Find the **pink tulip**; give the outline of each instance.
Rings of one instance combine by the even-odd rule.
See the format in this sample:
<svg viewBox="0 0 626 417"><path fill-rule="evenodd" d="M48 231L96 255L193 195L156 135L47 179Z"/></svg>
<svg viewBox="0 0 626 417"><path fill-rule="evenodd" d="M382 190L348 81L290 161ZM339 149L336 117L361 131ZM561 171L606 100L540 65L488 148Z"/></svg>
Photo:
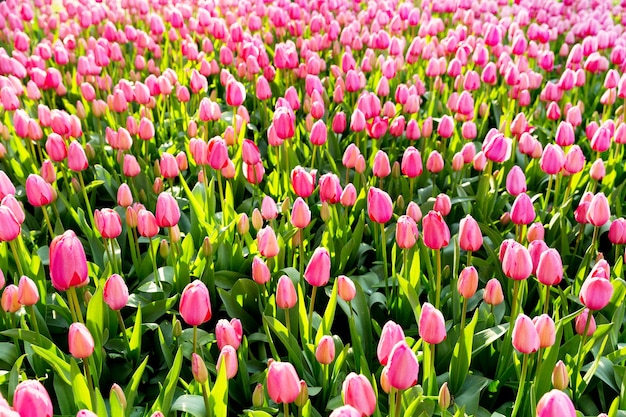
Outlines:
<svg viewBox="0 0 626 417"><path fill-rule="evenodd" d="M367 206L369 218L374 222L383 224L391 219L393 212L393 204L390 197L386 192L375 187L370 187L367 197Z"/></svg>
<svg viewBox="0 0 626 417"><path fill-rule="evenodd" d="M257 233L257 243L258 249L260 254L266 257L270 258L278 255L280 248L279 248L275 232L270 226L266 226Z"/></svg>
<svg viewBox="0 0 626 417"><path fill-rule="evenodd" d="M557 145L553 144L548 144L544 149L540 161L540 167L546 174L550 175L554 175L560 172L563 167L565 163L565 156L563 151L561 147Z"/></svg>
<svg viewBox="0 0 626 417"><path fill-rule="evenodd" d="M487 134L483 142L482 149L486 158L494 162L503 162L510 157L511 149L511 143L510 139L505 138L503 134L494 128L492 128Z"/></svg>
<svg viewBox="0 0 626 417"><path fill-rule="evenodd" d="M590 310L602 310L610 301L614 290L612 284L607 278L599 276L589 276L584 281L579 294L580 301Z"/></svg>
<svg viewBox="0 0 626 417"><path fill-rule="evenodd" d="M387 365L390 353L393 348L397 343L405 340L404 332L401 326L389 320L383 327L377 349L377 356L382 366Z"/></svg>
<svg viewBox="0 0 626 417"><path fill-rule="evenodd" d="M299 197L306 198L310 196L315 188L315 175L308 172L300 166L296 166L291 173L291 184L294 191Z"/></svg>
<svg viewBox="0 0 626 417"><path fill-rule="evenodd" d="M302 229L306 228L309 224L311 220L311 213L309 208L305 201L299 196L294 202L290 219L293 226Z"/></svg>
<svg viewBox="0 0 626 417"><path fill-rule="evenodd" d="M275 201L269 196L265 196L262 201L261 207L261 211L262 217L266 220L270 220L278 218L278 209Z"/></svg>
<svg viewBox="0 0 626 417"><path fill-rule="evenodd" d="M106 304L113 310L119 310L126 306L129 298L129 292L126 284L121 276L117 274L112 274L105 283L103 293L103 297Z"/></svg>
<svg viewBox="0 0 626 417"><path fill-rule="evenodd" d="M159 194L157 201L155 217L158 226L163 228L172 227L177 225L181 215L178 204L173 196L168 193L163 192Z"/></svg>
<svg viewBox="0 0 626 417"><path fill-rule="evenodd" d="M119 206L126 208L132 205L133 201L132 193L130 188L127 183L122 183L118 189L117 196L117 201Z"/></svg>
<svg viewBox="0 0 626 417"><path fill-rule="evenodd" d="M620 244L626 244L626 219L622 218L618 218L612 222L610 226L608 235L610 242L615 245Z"/></svg>
<svg viewBox="0 0 626 417"><path fill-rule="evenodd" d="M561 282L563 275L563 267L561 257L559 253L556 249L548 249L541 254L536 270L537 279L544 285L557 285Z"/></svg>
<svg viewBox="0 0 626 417"><path fill-rule="evenodd" d="M459 245L461 249L468 251L477 251L482 247L483 241L482 233L478 224L475 219L468 214L465 218L461 219L459 226Z"/></svg>
<svg viewBox="0 0 626 417"><path fill-rule="evenodd" d="M429 303L423 303L419 321L419 335L426 343L435 344L441 343L446 337L445 321L442 313Z"/></svg>
<svg viewBox="0 0 626 417"><path fill-rule="evenodd" d="M313 125L311 130L310 139L312 144L315 145L320 146L326 143L327 139L327 129L326 125L323 120L317 120Z"/></svg>
<svg viewBox="0 0 626 417"><path fill-rule="evenodd" d="M215 330L215 336L217 341L218 349L221 351L226 345L232 346L236 350L238 349L241 343L243 335L243 331L241 321L238 319L234 318L229 321L224 319L218 320Z"/></svg>
<svg viewBox="0 0 626 417"><path fill-rule="evenodd" d="M326 285L329 282L331 265L330 259L330 255L327 249L323 247L318 247L313 253L304 273L304 278L310 285L318 287Z"/></svg>
<svg viewBox="0 0 626 417"><path fill-rule="evenodd" d="M186 286L182 292L179 311L182 318L188 325L197 326L202 324L210 320L212 316L211 306L209 292L204 283L198 280L195 280Z"/></svg>
<svg viewBox="0 0 626 417"><path fill-rule="evenodd" d="M421 210L417 204L415 202L411 201L407 206L406 214L412 218L416 223L420 222L422 218L422 214Z"/></svg>
<svg viewBox="0 0 626 417"><path fill-rule="evenodd" d="M61 235L55 237L52 241L49 248L50 270L50 275L53 287L60 291L65 291L71 287L81 287L87 285L89 281L87 264L84 249L80 241L72 230L68 230Z"/></svg>
<svg viewBox="0 0 626 417"><path fill-rule="evenodd" d="M138 163L138 162L134 156L129 154L125 154L123 164L123 172L125 176L130 177L136 177L142 171Z"/></svg>
<svg viewBox="0 0 626 417"><path fill-rule="evenodd" d="M330 204L335 204L339 202L342 193L342 189L339 178L336 174L330 173L326 173L320 177L319 182L319 189L320 199L322 203L327 202Z"/></svg>
<svg viewBox="0 0 626 417"><path fill-rule="evenodd" d="M13 284L11 284L6 287L2 293L1 301L2 309L6 312L11 313L15 313L22 307L18 300L18 294L19 290L17 286Z"/></svg>
<svg viewBox="0 0 626 417"><path fill-rule="evenodd" d="M506 180L506 188L508 193L513 196L516 197L521 194L526 192L527 188L525 175L522 170L519 166L515 165L511 169L508 174Z"/></svg>
<svg viewBox="0 0 626 417"><path fill-rule="evenodd" d="M527 238L528 242L532 242L536 240L542 240L544 239L545 231L543 224L539 222L536 222L529 226L527 233Z"/></svg>
<svg viewBox="0 0 626 417"><path fill-rule="evenodd" d="M429 248L437 250L449 245L450 235L450 231L442 216L439 212L431 210L422 220L423 234L424 244Z"/></svg>
<svg viewBox="0 0 626 417"><path fill-rule="evenodd" d="M244 86L239 82L232 78L231 78L226 86L226 103L230 106L238 107L243 103L246 97L246 91Z"/></svg>
<svg viewBox="0 0 626 417"><path fill-rule="evenodd" d="M300 381L295 369L291 363L287 362L280 362L272 361L267 372L267 390L270 397L276 404L285 403L291 403L295 401L300 392Z"/></svg>
<svg viewBox="0 0 626 417"><path fill-rule="evenodd" d="M414 178L422 174L423 168L421 156L418 150L412 146L410 146L404 151L401 164L401 170L403 174L410 178Z"/></svg>
<svg viewBox="0 0 626 417"><path fill-rule="evenodd" d="M576 317L575 322L575 330L577 334L582 335L585 333L585 328L587 327L587 331L586 336L592 336L596 329L596 323L594 318L589 309L584 309L582 313ZM587 325L587 321L590 323Z"/></svg>
<svg viewBox="0 0 626 417"><path fill-rule="evenodd" d="M92 355L94 348L94 341L92 335L84 324L80 323L72 323L69 329L68 338L68 344L70 352L74 358L85 359Z"/></svg>
<svg viewBox="0 0 626 417"><path fill-rule="evenodd" d="M359 417L363 415L370 416L376 411L376 397L371 382L363 375L361 375L351 372L345 379L342 385L342 395L343 393L344 404L354 407L359 413Z"/></svg>
<svg viewBox="0 0 626 417"><path fill-rule="evenodd" d="M72 141L70 144L67 157L68 161L68 168L73 171L78 172L85 170L88 166L88 162L87 157L83 148L77 141Z"/></svg>
<svg viewBox="0 0 626 417"><path fill-rule="evenodd" d="M31 306L37 304L40 298L38 289L34 281L28 277L22 276L19 281L18 290L18 296L17 296L19 304L26 306Z"/></svg>
<svg viewBox="0 0 626 417"><path fill-rule="evenodd" d="M533 323L529 317L523 314L519 314L516 320L512 335L512 341L513 345L517 351L523 354L529 354L537 351L540 346L540 340L536 329Z"/></svg>
<svg viewBox="0 0 626 417"><path fill-rule="evenodd" d="M53 190L50 184L47 182L40 176L36 174L30 174L26 181L26 192L29 203L33 206L36 207L44 206L50 204L54 198Z"/></svg>
<svg viewBox="0 0 626 417"><path fill-rule="evenodd" d="M178 176L179 172L178 164L175 157L169 153L163 153L161 157L159 165L160 167L161 175L165 178L175 178Z"/></svg>
<svg viewBox="0 0 626 417"><path fill-rule="evenodd" d="M96 227L103 238L112 239L117 238L121 233L121 219L119 215L115 210L108 208L103 208L105 209L95 211L94 216Z"/></svg>
<svg viewBox="0 0 626 417"><path fill-rule="evenodd" d="M228 151L226 142L220 137L215 137L208 141L207 150L207 160L208 164L215 170L220 170L227 166L229 157L228 156Z"/></svg>
<svg viewBox="0 0 626 417"><path fill-rule="evenodd" d="M515 241L505 252L502 262L502 268L505 275L509 278L516 280L523 280L528 278L532 272L532 268L533 266L529 251L525 247Z"/></svg>
<svg viewBox="0 0 626 417"><path fill-rule="evenodd" d="M533 320L537 333L539 337L539 342L540 348L544 348L552 346L555 342L555 324L551 317L546 314L542 314L542 315L534 318Z"/></svg>
<svg viewBox="0 0 626 417"><path fill-rule="evenodd" d="M404 249L408 249L412 248L415 244L419 235L416 222L410 217L406 215L401 215L398 219L396 226L396 242L399 248Z"/></svg>
<svg viewBox="0 0 626 417"><path fill-rule="evenodd" d="M223 364L226 368L226 376L229 380L235 377L237 373L238 369L238 360L236 351L234 347L230 345L226 345L221 349L216 366L218 372Z"/></svg>
<svg viewBox="0 0 626 417"><path fill-rule="evenodd" d="M329 417L362 417L363 413L350 405L345 405L335 409L330 415Z"/></svg>
<svg viewBox="0 0 626 417"><path fill-rule="evenodd" d="M17 385L13 394L13 409L18 413L20 417L53 417L53 406L48 393L43 385L37 380L24 380Z"/></svg>
<svg viewBox="0 0 626 417"><path fill-rule="evenodd" d="M409 347L405 341L401 341L394 346L389 356L387 376L390 386L399 390L404 390L416 384L419 370L419 365L415 354Z"/></svg>
<svg viewBox="0 0 626 417"><path fill-rule="evenodd" d="M293 282L288 276L284 275L279 278L276 290L276 303L279 308L286 310L291 308L295 306L297 302L297 294Z"/></svg>
<svg viewBox="0 0 626 417"><path fill-rule="evenodd" d="M320 340L315 351L315 356L317 360L320 364L326 365L330 364L334 360L335 354L335 345L334 341L332 337L328 335L324 335Z"/></svg>
<svg viewBox="0 0 626 417"><path fill-rule="evenodd" d="M140 209L137 213L137 228L139 233L142 237L146 237L151 238L157 235L159 231L159 226L158 226L156 218L153 213L149 211L144 209Z"/></svg>
<svg viewBox="0 0 626 417"><path fill-rule="evenodd" d="M426 163L426 167L428 171L434 174L438 173L442 171L444 167L444 161L442 156L437 150L433 150L429 156Z"/></svg>
<svg viewBox="0 0 626 417"><path fill-rule="evenodd" d="M478 274L476 269L472 266L468 266L463 269L459 275L459 279L457 283L457 289L459 293L462 296L467 299L473 297L477 290L478 286Z"/></svg>
<svg viewBox="0 0 626 417"><path fill-rule="evenodd" d="M437 134L442 137L446 139L450 137L454 134L454 122L451 116L446 114L446 115L442 117L437 128Z"/></svg>
<svg viewBox="0 0 626 417"><path fill-rule="evenodd" d="M252 263L252 277L254 281L258 284L262 285L268 282L271 278L271 274L269 269L266 263L259 256L255 256Z"/></svg>
<svg viewBox="0 0 626 417"><path fill-rule="evenodd" d="M529 197L526 193L522 193L517 196L511 208L511 220L514 224L519 225L527 225L533 222L536 216L533 204Z"/></svg>
<svg viewBox="0 0 626 417"><path fill-rule="evenodd" d="M21 229L21 225L13 211L9 207L5 205L0 205L0 223L2 226L0 229L0 242L11 241L15 239L20 233Z"/></svg>
<svg viewBox="0 0 626 417"><path fill-rule="evenodd" d="M381 150L380 150L375 154L372 170L373 175L379 178L387 177L391 173L391 169L389 159L387 153Z"/></svg>
<svg viewBox="0 0 626 417"><path fill-rule="evenodd" d="M348 277L344 275L340 275L337 279L338 293L339 297L344 301L347 302L351 301L355 298L356 294L356 287L353 281Z"/></svg>
<svg viewBox="0 0 626 417"><path fill-rule="evenodd" d="M341 194L340 199L340 203L345 207L351 207L355 204L357 196L356 189L352 183L348 183L344 188Z"/></svg>
<svg viewBox="0 0 626 417"><path fill-rule="evenodd" d="M555 389L554 389L542 396L537 405L536 412L536 417L576 417L577 414L572 401L565 392Z"/></svg>
<svg viewBox="0 0 626 417"><path fill-rule="evenodd" d="M586 216L587 220L591 224L596 227L600 227L607 223L610 217L610 210L609 206L608 201L604 193L601 192L595 195L594 195L589 205Z"/></svg>

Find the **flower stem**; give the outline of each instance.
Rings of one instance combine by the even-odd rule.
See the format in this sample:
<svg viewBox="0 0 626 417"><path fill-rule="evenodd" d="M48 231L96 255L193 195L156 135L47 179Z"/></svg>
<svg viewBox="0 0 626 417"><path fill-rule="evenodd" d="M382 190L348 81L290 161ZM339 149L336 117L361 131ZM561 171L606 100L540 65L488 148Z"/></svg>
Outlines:
<svg viewBox="0 0 626 417"><path fill-rule="evenodd" d="M581 337L580 345L579 345L577 362L576 371L574 374L574 384L573 388L574 398L574 402L576 403L580 397L581 393L578 392L578 386L579 378L584 358L584 346L586 342L588 330L589 330L591 319L592 318L588 316L592 313L589 309L586 321L584 331Z"/></svg>
<svg viewBox="0 0 626 417"><path fill-rule="evenodd" d="M68 296L68 300L70 304L71 309L73 303L74 315L79 323L84 323L84 321L81 310L80 306L80 302L79 302L75 287L71 287L67 289Z"/></svg>
<svg viewBox="0 0 626 417"><path fill-rule="evenodd" d="M17 250L16 245L14 240L10 240L12 241L9 241L9 245L13 254L14 258L20 277L24 275L24 273L19 256Z"/></svg>
<svg viewBox="0 0 626 417"><path fill-rule="evenodd" d="M157 251L156 245L153 245L152 240L151 238L150 243L150 254L152 259L153 273L155 282L157 286L157 287L161 288L161 283L158 277L158 273L156 261Z"/></svg>
<svg viewBox="0 0 626 417"><path fill-rule="evenodd" d="M284 311L285 317L285 325L287 329L287 332L289 335L290 331L290 311L289 309L285 309Z"/></svg>
<svg viewBox="0 0 626 417"><path fill-rule="evenodd" d="M29 308L31 317L31 321L37 335L38 342L41 347L41 337L37 320L37 318L34 305L30 305Z"/></svg>
<svg viewBox="0 0 626 417"><path fill-rule="evenodd" d="M436 276L436 289L435 304L435 308L439 309L440 303L441 281L441 252L440 248L435 250L436 256L436 269L437 267Z"/></svg>
<svg viewBox="0 0 626 417"><path fill-rule="evenodd" d="M459 337L463 337L463 335L462 335L465 325L467 310L467 300L464 296L463 298L462 313L460 327L461 336Z"/></svg>
<svg viewBox="0 0 626 417"><path fill-rule="evenodd" d="M523 396L523 391L524 393L523 386L524 386L527 372L528 362L528 356L530 355L525 354L523 359L521 372L519 386L511 417L516 417L522 402Z"/></svg>
<svg viewBox="0 0 626 417"><path fill-rule="evenodd" d="M381 239L380 246L382 251L383 261L384 280L385 284L386 298L389 299L389 291L388 276L389 276L388 272L387 257L386 242L385 227L383 223L380 223L381 229Z"/></svg>
<svg viewBox="0 0 626 417"><path fill-rule="evenodd" d="M289 407L288 403L283 403L284 411L284 417L289 417Z"/></svg>
<svg viewBox="0 0 626 417"><path fill-rule="evenodd" d="M85 358L84 357L83 362L85 377L87 381L89 391L92 402L93 405L94 403L94 408L98 406L95 406L96 402L94 401L95 399L95 394L92 377L91 376L89 365L89 358Z"/></svg>
<svg viewBox="0 0 626 417"><path fill-rule="evenodd" d="M314 305L317 291L317 287L313 285L312 290L312 292L309 309L308 318L308 323L310 332L309 332L312 337L312 320L314 308Z"/></svg>
<svg viewBox="0 0 626 417"><path fill-rule="evenodd" d="M547 314L549 309L550 290L550 286L548 285L546 285L546 291L543 309L543 314Z"/></svg>
<svg viewBox="0 0 626 417"><path fill-rule="evenodd" d="M47 207L45 206L43 206L41 207L43 215L45 219L46 224L51 237L52 238L56 237L55 236L50 220L49 215L47 211Z"/></svg>
<svg viewBox="0 0 626 417"><path fill-rule="evenodd" d="M196 353L197 351L197 326L194 325L193 328L193 353Z"/></svg>
<svg viewBox="0 0 626 417"><path fill-rule="evenodd" d="M121 314L119 310L116 310L116 313L123 337L123 339L127 349L127 353L130 353L130 347L129 342L127 336L126 328Z"/></svg>
<svg viewBox="0 0 626 417"><path fill-rule="evenodd" d="M207 386L206 382L200 385L202 385L202 390L204 403L206 411L206 415L209 416L213 413L211 413L209 398L209 394L207 390Z"/></svg>
<svg viewBox="0 0 626 417"><path fill-rule="evenodd" d="M89 218L91 222L91 226L95 229L95 221L93 211L91 207L91 204L86 191L83 176L81 171L78 171L79 182L80 182L81 187L81 191L85 200L86 206L88 213Z"/></svg>

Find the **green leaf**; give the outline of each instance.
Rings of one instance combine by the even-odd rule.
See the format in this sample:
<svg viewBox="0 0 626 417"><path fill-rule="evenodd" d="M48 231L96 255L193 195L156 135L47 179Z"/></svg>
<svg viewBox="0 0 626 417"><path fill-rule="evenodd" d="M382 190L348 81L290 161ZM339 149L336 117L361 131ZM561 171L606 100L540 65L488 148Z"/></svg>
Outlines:
<svg viewBox="0 0 626 417"><path fill-rule="evenodd" d="M506 332L509 326L509 322L504 324L498 325L491 328L486 329L479 332L474 336L473 345L475 346L472 351L472 357L476 356L480 352L484 349L492 344L496 340L500 339Z"/></svg>
<svg viewBox="0 0 626 417"><path fill-rule="evenodd" d="M191 414L196 417L203 417L207 416L206 408L204 402L204 398L200 395L180 395L172 405L171 411L180 411Z"/></svg>
<svg viewBox="0 0 626 417"><path fill-rule="evenodd" d="M263 319L269 327L279 338L289 353L289 359L296 369L299 375L304 375L304 369L302 359L302 350L299 344L292 334L288 332L286 327L279 321L273 317L263 315Z"/></svg>
<svg viewBox="0 0 626 417"><path fill-rule="evenodd" d="M94 340L94 346L102 346L103 333L105 320L108 321L108 307L106 307L103 298L103 286L99 286L90 300L87 309L86 324ZM101 372L102 364L102 349L95 349L93 356L97 370L95 376L98 380Z"/></svg>
<svg viewBox="0 0 626 417"><path fill-rule="evenodd" d="M0 342L0 362L3 362L5 365L10 366L16 361L19 356L17 349L13 343L5 342Z"/></svg>
<svg viewBox="0 0 626 417"><path fill-rule="evenodd" d="M479 311L476 310L470 323L464 328L463 332L460 336L454 350L450 365L450 389L452 393L457 393L464 383L469 371L472 355L472 347L475 328L478 320Z"/></svg>
<svg viewBox="0 0 626 417"><path fill-rule="evenodd" d="M228 381L226 373L226 366L221 366L218 372L216 381L209 395L209 404L213 417L226 417L228 409Z"/></svg>
<svg viewBox="0 0 626 417"><path fill-rule="evenodd" d="M160 392L159 396L153 405L150 414L160 410L166 416L169 414L172 402L175 392L182 364L183 356L181 347L179 347L172 367L168 373L165 380L164 385Z"/></svg>
<svg viewBox="0 0 626 417"><path fill-rule="evenodd" d="M13 400L13 394L19 382L20 370L23 361L27 356L25 353L15 360L13 365L9 374L8 389L8 399L11 404Z"/></svg>
<svg viewBox="0 0 626 417"><path fill-rule="evenodd" d="M70 360L71 374L71 384L74 396L75 404L78 410L83 409L87 409L92 410L92 404L91 397L85 376L81 372L76 362L73 358Z"/></svg>
<svg viewBox="0 0 626 417"><path fill-rule="evenodd" d="M337 281L335 280L333 287L331 291L331 295L320 326L316 335L315 344L317 345L322 337L322 336L327 335L331 335L330 330L334 320L337 302Z"/></svg>
<svg viewBox="0 0 626 417"><path fill-rule="evenodd" d="M138 306L134 324L131 336L129 343L130 349L130 357L134 363L138 362L141 352L142 321L141 306ZM124 337L128 337L125 334Z"/></svg>
<svg viewBox="0 0 626 417"><path fill-rule="evenodd" d="M111 394L109 398L111 414L110 417L124 417L125 415L125 410L123 405L117 395L113 392L111 392Z"/></svg>
<svg viewBox="0 0 626 417"><path fill-rule="evenodd" d="M148 362L149 357L147 355L143 361L135 371L129 383L124 391L126 398L127 404L125 416L130 417L130 416L138 390L139 385Z"/></svg>
<svg viewBox="0 0 626 417"><path fill-rule="evenodd" d="M62 378L68 385L72 385L71 378L71 367L66 361L65 357L61 357L57 356L56 352L35 345L31 345L31 347L35 353L48 363L54 370L56 374Z"/></svg>

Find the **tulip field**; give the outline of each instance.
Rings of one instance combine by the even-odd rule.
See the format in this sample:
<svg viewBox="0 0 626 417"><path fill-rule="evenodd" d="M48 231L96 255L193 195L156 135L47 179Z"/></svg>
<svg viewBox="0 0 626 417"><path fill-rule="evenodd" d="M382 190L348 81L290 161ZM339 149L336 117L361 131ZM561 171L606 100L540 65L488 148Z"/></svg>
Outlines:
<svg viewBox="0 0 626 417"><path fill-rule="evenodd" d="M505 417L626 417L626 283L624 276L626 237L626 0L569 0L7 0L0 3L0 415L14 417L231 417L450 416Z"/></svg>

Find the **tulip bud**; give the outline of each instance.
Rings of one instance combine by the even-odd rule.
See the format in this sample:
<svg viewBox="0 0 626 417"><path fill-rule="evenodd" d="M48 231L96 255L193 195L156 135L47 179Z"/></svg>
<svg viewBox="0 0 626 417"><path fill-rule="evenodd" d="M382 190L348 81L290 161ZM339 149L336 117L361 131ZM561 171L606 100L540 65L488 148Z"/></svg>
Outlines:
<svg viewBox="0 0 626 417"><path fill-rule="evenodd" d="M249 232L250 225L248 216L244 213L242 213L239 218L239 220L237 224L237 229L239 234L243 236Z"/></svg>
<svg viewBox="0 0 626 417"><path fill-rule="evenodd" d="M173 322L172 329L172 333L173 337L177 338L181 336L182 332L182 326L181 321L174 317Z"/></svg>
<svg viewBox="0 0 626 417"><path fill-rule="evenodd" d="M255 208L253 211L252 216L252 225L257 231L263 227L263 218L261 213L259 209Z"/></svg>
<svg viewBox="0 0 626 417"><path fill-rule="evenodd" d="M124 392L120 386L116 383L114 383L111 387L110 392L110 396L111 398L114 394L116 396L119 403L122 408L122 409L126 409L127 405L127 401Z"/></svg>
<svg viewBox="0 0 626 417"><path fill-rule="evenodd" d="M198 355L196 353L192 353L192 373L196 382L203 384L208 380L208 372L204 360Z"/></svg>
<svg viewBox="0 0 626 417"><path fill-rule="evenodd" d="M308 387L305 381L301 380L300 381L300 391L298 396L294 402L298 407L304 407L308 401L309 399Z"/></svg>
<svg viewBox="0 0 626 417"><path fill-rule="evenodd" d="M253 391L252 398L252 403L254 407L259 407L263 406L264 402L264 389L262 384L258 383Z"/></svg>
<svg viewBox="0 0 626 417"><path fill-rule="evenodd" d="M559 360L555 366L551 377L553 388L560 390L564 390L568 387L569 383L569 377L567 369L565 365L562 360Z"/></svg>
<svg viewBox="0 0 626 417"><path fill-rule="evenodd" d="M439 392L438 399L438 403L441 410L447 410L452 404L452 399L450 391L449 391L447 382L445 382L441 387Z"/></svg>
<svg viewBox="0 0 626 417"><path fill-rule="evenodd" d="M483 295L483 300L488 304L493 306L498 305L504 301L504 297L501 285L498 279L493 278L487 282Z"/></svg>
<svg viewBox="0 0 626 417"><path fill-rule="evenodd" d="M326 202L323 202L320 211L320 215L322 219L325 223L329 221L331 217L330 208L328 202L324 201Z"/></svg>
<svg viewBox="0 0 626 417"><path fill-rule="evenodd" d="M209 238L210 237L206 236L203 241L202 247L202 251L203 255L207 258L211 257L213 252L213 248Z"/></svg>
<svg viewBox="0 0 626 417"><path fill-rule="evenodd" d="M316 349L315 354L317 361L322 364L326 365L330 364L334 360L335 354L335 344L333 338L328 335L324 335L320 340Z"/></svg>
<svg viewBox="0 0 626 417"><path fill-rule="evenodd" d="M167 257L169 254L169 244L167 240L166 239L162 239L159 246L159 254L160 254L162 258L167 258Z"/></svg>
<svg viewBox="0 0 626 417"><path fill-rule="evenodd" d="M94 348L94 340L86 326L81 323L74 323L69 327L68 342L70 352L75 358L84 359L92 355Z"/></svg>

